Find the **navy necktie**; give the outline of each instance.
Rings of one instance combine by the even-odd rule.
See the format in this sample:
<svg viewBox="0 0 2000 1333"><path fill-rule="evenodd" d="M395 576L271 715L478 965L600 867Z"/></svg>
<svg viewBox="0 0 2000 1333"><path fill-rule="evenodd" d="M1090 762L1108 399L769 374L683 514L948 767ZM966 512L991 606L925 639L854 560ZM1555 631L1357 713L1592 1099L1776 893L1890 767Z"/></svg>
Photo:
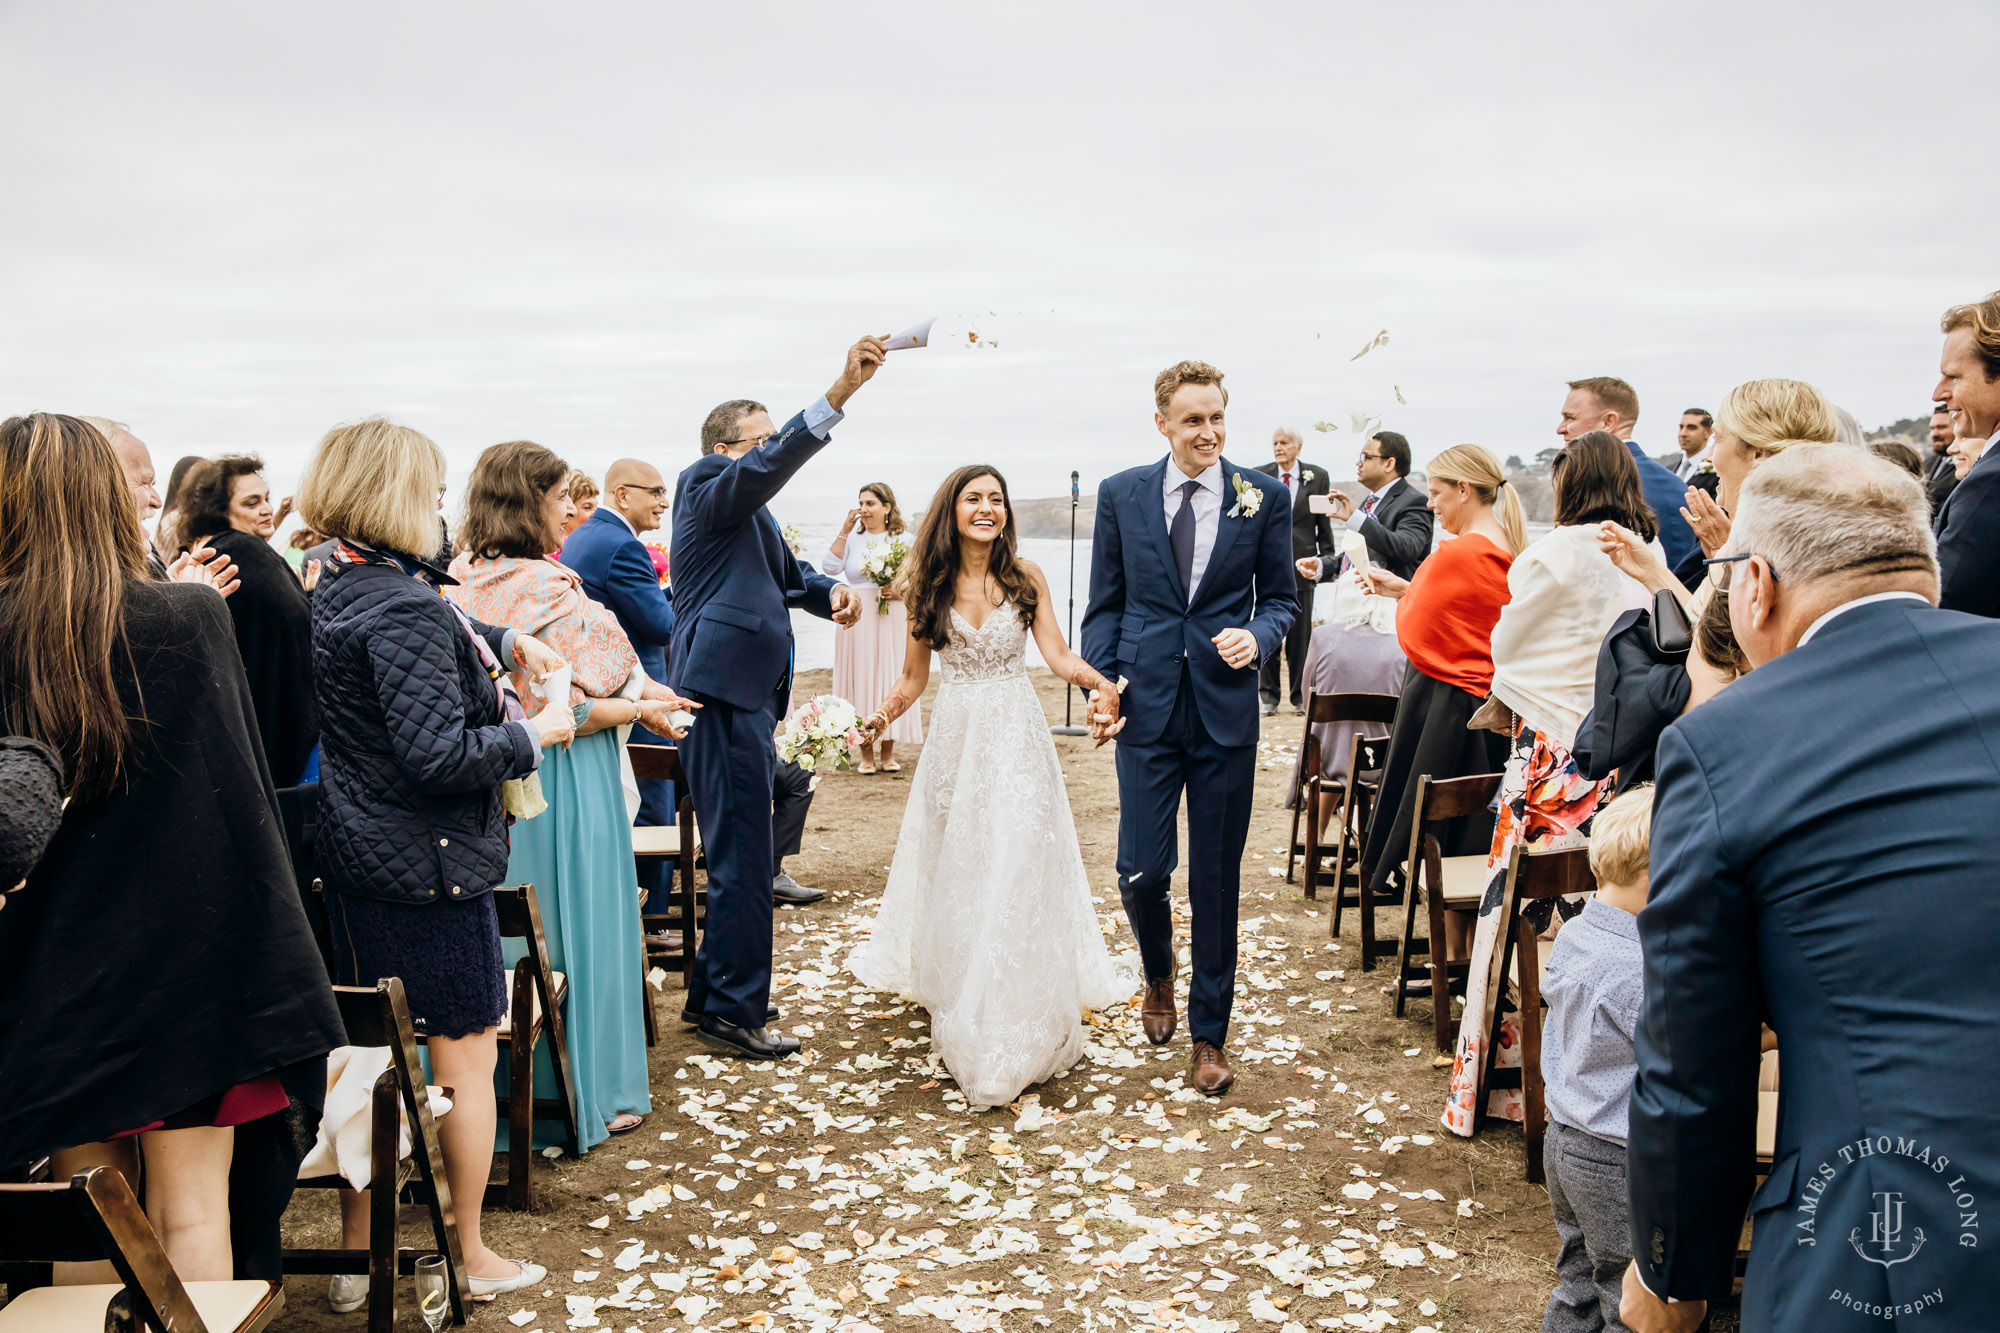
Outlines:
<svg viewBox="0 0 2000 1333"><path fill-rule="evenodd" d="M1171 545L1184 592L1187 596L1192 597L1192 572L1195 543L1196 523L1192 508L1193 499L1200 486L1200 481L1191 479L1182 485L1183 503L1173 519L1169 533Z"/></svg>

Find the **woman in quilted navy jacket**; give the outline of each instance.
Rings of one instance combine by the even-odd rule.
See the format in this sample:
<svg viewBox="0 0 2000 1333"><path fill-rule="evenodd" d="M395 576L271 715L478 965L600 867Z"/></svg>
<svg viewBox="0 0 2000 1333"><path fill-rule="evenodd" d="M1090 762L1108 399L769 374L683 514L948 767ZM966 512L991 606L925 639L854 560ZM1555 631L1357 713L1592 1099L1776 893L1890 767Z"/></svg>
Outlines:
<svg viewBox="0 0 2000 1333"><path fill-rule="evenodd" d="M298 508L307 525L337 541L312 603L313 677L322 724L320 856L339 983L370 986L386 975L402 978L414 1019L427 1033L434 1078L456 1090L454 1109L438 1126L473 1293L485 1297L542 1281L542 1267L499 1257L482 1243L478 1214L494 1146L496 1030L506 1002L501 945L490 891L505 877L509 853L501 784L533 772L543 747L573 738L568 701L528 718L502 680L502 662L539 677L563 662L534 638L471 621L439 594L451 577L415 551L434 548L446 461L436 445L418 432L377 418L328 432L309 463L298 493ZM360 1195L342 1197L348 1244L366 1245L368 1213ZM336 1310L357 1309L366 1299L366 1278L335 1278L330 1295Z"/></svg>

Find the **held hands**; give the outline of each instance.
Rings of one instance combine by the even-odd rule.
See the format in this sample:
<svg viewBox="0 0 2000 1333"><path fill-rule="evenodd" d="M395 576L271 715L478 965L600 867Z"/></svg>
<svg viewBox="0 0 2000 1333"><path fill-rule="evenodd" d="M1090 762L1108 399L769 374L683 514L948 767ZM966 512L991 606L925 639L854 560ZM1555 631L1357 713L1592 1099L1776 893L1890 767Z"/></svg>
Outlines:
<svg viewBox="0 0 2000 1333"><path fill-rule="evenodd" d="M224 599L233 594L239 585L238 573L232 559L215 551L204 542L177 557L168 567L168 576L171 581L212 586Z"/></svg>
<svg viewBox="0 0 2000 1333"><path fill-rule="evenodd" d="M1226 664L1234 668L1241 669L1254 663L1259 652L1255 637L1245 628L1229 628L1216 635L1212 640Z"/></svg>
<svg viewBox="0 0 2000 1333"><path fill-rule="evenodd" d="M830 597L833 622L844 627L853 625L858 618L861 610L861 599L848 587L841 585L833 590Z"/></svg>
<svg viewBox="0 0 2000 1333"><path fill-rule="evenodd" d="M883 343L888 335L866 335L848 350L843 371L826 393L828 404L838 412L861 385L867 382L882 365L886 355Z"/></svg>
<svg viewBox="0 0 2000 1333"><path fill-rule="evenodd" d="M1620 1319L1633 1333L1690 1333L1700 1325L1706 1314L1707 1304L1702 1301L1668 1303L1655 1296L1639 1281L1636 1260L1624 1274L1619 1311Z"/></svg>
<svg viewBox="0 0 2000 1333"><path fill-rule="evenodd" d="M1695 534L1705 556L1713 556L1726 544L1731 528L1730 515L1707 492L1690 487L1686 494L1686 505L1679 511Z"/></svg>
<svg viewBox="0 0 2000 1333"><path fill-rule="evenodd" d="M1315 556L1310 556L1295 560L1295 569L1300 577L1315 583L1319 581L1323 570L1322 558Z"/></svg>
<svg viewBox="0 0 2000 1333"><path fill-rule="evenodd" d="M1123 730L1126 720L1120 715L1121 697L1115 688L1101 687L1089 691L1087 706L1088 733L1095 741L1096 747L1100 747Z"/></svg>

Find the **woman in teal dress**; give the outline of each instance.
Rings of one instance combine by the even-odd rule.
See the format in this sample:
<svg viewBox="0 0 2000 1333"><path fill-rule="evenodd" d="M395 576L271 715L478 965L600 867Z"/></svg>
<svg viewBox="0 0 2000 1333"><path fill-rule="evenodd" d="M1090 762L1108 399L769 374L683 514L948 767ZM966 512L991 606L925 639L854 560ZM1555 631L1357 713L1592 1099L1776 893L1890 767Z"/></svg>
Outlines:
<svg viewBox="0 0 2000 1333"><path fill-rule="evenodd" d="M581 1151L638 1126L651 1108L644 1027L639 903L621 761L621 729L637 721L663 735L675 735L668 714L689 704L643 676L631 645L609 610L585 596L576 575L542 553L555 548L574 508L567 491L568 464L542 446L516 441L486 449L472 472L453 575L460 583L446 593L478 620L534 634L571 663L576 739L567 749L548 748L536 777L547 809L512 823L508 881L535 885L552 966L567 976L566 1036L576 1088ZM535 1075L538 1096L556 1085L546 1050L537 1053ZM537 1143L562 1141L558 1126L544 1122L537 1126ZM525 952L519 941L507 941L509 967ZM526 701L534 688L523 678L514 682ZM505 1087L505 1066L495 1076Z"/></svg>

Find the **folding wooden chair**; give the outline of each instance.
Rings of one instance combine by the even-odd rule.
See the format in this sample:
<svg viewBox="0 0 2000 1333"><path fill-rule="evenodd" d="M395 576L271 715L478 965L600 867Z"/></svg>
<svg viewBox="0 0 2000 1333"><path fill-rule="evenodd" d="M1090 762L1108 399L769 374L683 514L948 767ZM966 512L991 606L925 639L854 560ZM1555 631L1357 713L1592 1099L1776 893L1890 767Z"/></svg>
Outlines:
<svg viewBox="0 0 2000 1333"><path fill-rule="evenodd" d="M1418 777L1406 873L1404 920L1396 952L1396 973L1393 985L1395 1016L1404 1015L1407 983L1428 974L1431 981L1437 1051L1451 1054L1457 1024L1451 1017L1449 984L1467 975L1468 964L1444 959L1445 912L1477 913L1486 886L1485 855L1442 856L1437 826L1485 810L1497 794L1503 775L1495 772L1434 782L1427 774ZM1413 935L1419 897L1428 907L1428 936L1420 940ZM1411 956L1422 953L1426 963L1414 964Z"/></svg>
<svg viewBox="0 0 2000 1333"><path fill-rule="evenodd" d="M417 1260L439 1252L446 1257L452 1280L448 1290L453 1324L465 1325L470 1288L441 1151L429 1106L403 986L400 978L386 978L371 988L333 987L350 1046L387 1048L390 1064L374 1084L371 1101L370 1243L368 1249L286 1249L282 1257L285 1271L314 1275L365 1274L369 1277L368 1333L391 1333L395 1323L396 1275L414 1273ZM407 1200L427 1209L436 1249L408 1249L400 1246L400 1204ZM349 1189L351 1183L338 1174L299 1179L301 1189ZM411 1128L411 1156L398 1160L400 1122L406 1117Z"/></svg>
<svg viewBox="0 0 2000 1333"><path fill-rule="evenodd" d="M681 942L679 949L646 946L641 982L650 1041L654 1032L653 1006L644 976L656 965L681 971L684 986L691 984L699 931L705 927L706 892L696 882L695 870L706 865L689 789L676 747L632 744L627 747L636 778L674 782L677 801L675 825L632 828L635 863L640 866L664 860L675 861L674 888L668 910L643 913L642 932L677 932Z"/></svg>
<svg viewBox="0 0 2000 1333"><path fill-rule="evenodd" d="M1340 723L1371 723L1385 725L1393 721L1398 696L1369 693L1340 693L1308 696L1296 805L1293 812L1291 845L1286 878L1291 883L1298 861L1305 859L1305 897L1315 900L1322 857L1318 813L1320 796L1338 785L1343 792L1342 840L1348 836L1347 817L1355 805L1354 792L1361 789L1361 810L1369 806L1376 784L1359 780L1359 773L1350 768L1346 781L1336 784L1323 776L1324 755L1314 728ZM1336 872L1336 920L1345 888ZM1299 836L1302 816L1307 827L1304 839ZM1361 772L1379 771L1378 764Z"/></svg>
<svg viewBox="0 0 2000 1333"><path fill-rule="evenodd" d="M106 1167L79 1173L66 1183L0 1185L0 1263L33 1265L38 1281L47 1283L50 1263L110 1261L120 1280L113 1284L12 1286L12 1300L0 1310L0 1333L140 1333L255 1333L266 1328L284 1307L282 1284L262 1280L181 1282L124 1176Z"/></svg>
<svg viewBox="0 0 2000 1333"><path fill-rule="evenodd" d="M1544 1183L1544 1144L1547 1120L1545 1089L1541 1071L1541 1044L1543 1025L1541 979L1550 946L1524 911L1526 903L1595 891L1596 883L1589 866L1587 849L1534 852L1525 844L1515 844L1509 863L1498 910L1500 924L1488 970L1484 1022L1489 1038L1475 1105L1475 1126L1483 1122L1488 1090L1520 1087L1522 1094L1527 1181ZM1521 1040L1519 1069L1501 1069L1496 1065L1500 1048L1497 1038L1510 976L1519 990Z"/></svg>
<svg viewBox="0 0 2000 1333"><path fill-rule="evenodd" d="M1339 939L1343 909L1350 906L1357 910L1360 964L1364 971L1372 971L1377 959L1396 954L1397 940L1378 938L1376 909L1402 904L1402 893L1376 889L1362 870L1361 859L1370 824L1379 806L1379 783L1360 781L1348 783L1343 793L1339 824L1340 833L1334 849L1332 879L1341 888L1335 895L1329 938ZM1386 764L1390 738L1364 738L1358 734L1350 738L1349 772L1379 772Z"/></svg>
<svg viewBox="0 0 2000 1333"><path fill-rule="evenodd" d="M510 1136L505 1184L488 1184L485 1200L523 1212L531 1209L530 1169L534 1157L533 1124L538 1113L559 1117L567 1133L571 1154L581 1154L574 1076L566 1043L563 1003L568 992L568 978L551 967L535 888L527 883L512 887L497 887L492 891L501 939L522 939L527 952L513 967L510 1004L499 1025L498 1040L509 1062L509 1092L498 1097L498 1111L508 1119ZM557 1086L552 1097L536 1097L534 1090L534 1053L545 1037Z"/></svg>

